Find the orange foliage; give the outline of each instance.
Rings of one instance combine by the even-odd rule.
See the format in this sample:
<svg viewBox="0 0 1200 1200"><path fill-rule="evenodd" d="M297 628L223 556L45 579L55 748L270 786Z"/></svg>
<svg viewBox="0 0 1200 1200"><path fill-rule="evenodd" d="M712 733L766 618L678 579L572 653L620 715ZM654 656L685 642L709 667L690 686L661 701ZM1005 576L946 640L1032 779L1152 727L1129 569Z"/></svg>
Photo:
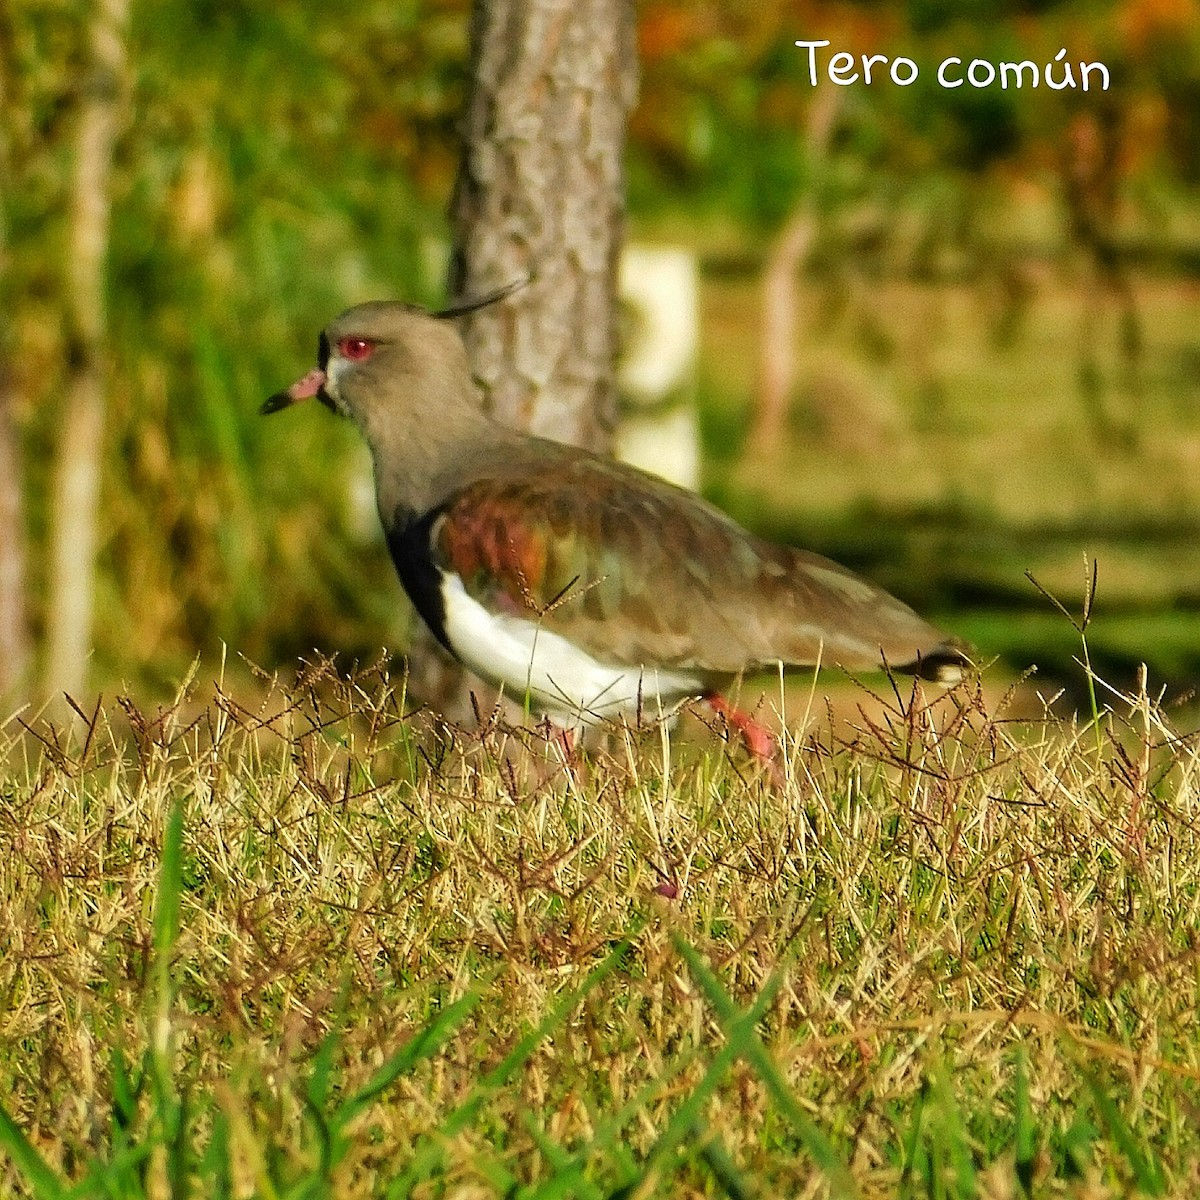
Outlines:
<svg viewBox="0 0 1200 1200"><path fill-rule="evenodd" d="M1200 7L1195 0L1128 0L1118 16L1118 26L1130 49L1140 53L1165 40L1192 33L1200 22Z"/></svg>
<svg viewBox="0 0 1200 1200"><path fill-rule="evenodd" d="M647 64L685 52L712 35L714 31L711 12L704 6L684 6L677 4L660 4L646 7L638 18L638 42L641 61Z"/></svg>

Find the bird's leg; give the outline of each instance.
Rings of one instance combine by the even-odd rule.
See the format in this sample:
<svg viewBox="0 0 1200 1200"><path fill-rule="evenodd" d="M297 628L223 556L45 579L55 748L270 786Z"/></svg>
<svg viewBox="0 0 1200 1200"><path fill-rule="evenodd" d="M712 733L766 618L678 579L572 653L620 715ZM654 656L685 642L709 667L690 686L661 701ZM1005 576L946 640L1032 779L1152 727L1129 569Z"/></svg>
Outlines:
<svg viewBox="0 0 1200 1200"><path fill-rule="evenodd" d="M556 754L567 771L573 775L577 773L581 761L576 729L573 727L560 725L545 716L539 724L539 731L545 739L547 748Z"/></svg>
<svg viewBox="0 0 1200 1200"><path fill-rule="evenodd" d="M715 712L726 720L730 726L738 732L751 754L774 770L778 767L777 757L778 741L771 731L748 714L738 709L718 693L710 693L703 698Z"/></svg>
<svg viewBox="0 0 1200 1200"><path fill-rule="evenodd" d="M553 730L552 739L561 749L565 763L574 765L578 761L577 754L576 734L574 728L555 726Z"/></svg>

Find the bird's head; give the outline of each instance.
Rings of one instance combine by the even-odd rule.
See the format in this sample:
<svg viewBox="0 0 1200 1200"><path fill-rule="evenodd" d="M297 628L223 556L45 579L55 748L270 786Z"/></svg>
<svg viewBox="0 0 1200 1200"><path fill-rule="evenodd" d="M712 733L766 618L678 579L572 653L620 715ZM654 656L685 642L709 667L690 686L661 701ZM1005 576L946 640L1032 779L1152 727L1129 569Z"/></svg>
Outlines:
<svg viewBox="0 0 1200 1200"><path fill-rule="evenodd" d="M290 387L268 398L260 411L269 415L313 396L336 413L354 419L369 439L384 425L403 425L412 420L438 421L454 415L444 407L476 406L463 342L452 319L504 298L526 281L522 281L434 314L399 301L373 301L350 308L330 323L318 338L318 366Z"/></svg>
<svg viewBox="0 0 1200 1200"><path fill-rule="evenodd" d="M466 372L465 354L460 337L453 326L415 306L393 301L375 301L351 308L332 321L319 336L317 366L289 388L270 397L261 408L266 415L314 397L332 411L355 421L368 435L380 419L403 420L401 407L410 396L413 401L423 398L433 380Z"/></svg>

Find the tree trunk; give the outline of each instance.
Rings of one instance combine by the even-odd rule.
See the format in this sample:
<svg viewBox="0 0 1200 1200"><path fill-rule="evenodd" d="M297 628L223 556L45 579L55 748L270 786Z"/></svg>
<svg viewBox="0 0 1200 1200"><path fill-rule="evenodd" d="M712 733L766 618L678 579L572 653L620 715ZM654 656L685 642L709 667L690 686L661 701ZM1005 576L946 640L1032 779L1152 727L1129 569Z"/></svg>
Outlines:
<svg viewBox="0 0 1200 1200"><path fill-rule="evenodd" d="M29 646L25 602L25 536L23 494L23 459L19 434L14 418L15 397L11 382L9 335L6 322L0 320L0 703L18 696L28 681ZM0 294L8 298L8 288L3 286L9 266L9 245L7 207L15 188L7 125L5 61L0 57Z"/></svg>
<svg viewBox="0 0 1200 1200"><path fill-rule="evenodd" d="M465 122L463 154L452 207L455 234L450 283L454 295L468 295L530 273L534 281L511 300L473 315L463 325L469 353L492 412L518 427L600 451L609 450L616 419L615 369L617 272L624 217L623 163L626 120L636 93L635 21L632 0L475 0L471 21L473 87Z"/></svg>
<svg viewBox="0 0 1200 1200"><path fill-rule="evenodd" d="M0 530L4 531L0 537L0 702L17 696L26 684L29 653L25 608L24 514L22 489L23 473L18 431L12 417L12 390L0 381Z"/></svg>
<svg viewBox="0 0 1200 1200"><path fill-rule="evenodd" d="M758 386L749 444L752 452L769 452L779 441L795 381L795 340L799 306L797 290L798 275L816 239L819 217L819 183L839 104L839 90L835 88L819 89L809 110L803 139L808 181L794 209L771 246L763 275Z"/></svg>
<svg viewBox="0 0 1200 1200"><path fill-rule="evenodd" d="M89 27L90 68L78 117L67 272L67 320L70 366L55 479L46 679L49 693L80 695L86 687L88 659L91 653L98 504L105 411L107 369L105 275L109 238L113 155L119 125L126 60L125 34L130 0L96 0Z"/></svg>
<svg viewBox="0 0 1200 1200"><path fill-rule="evenodd" d="M484 402L503 422L604 453L610 449L616 421L617 273L624 214L623 164L626 120L636 94L635 14L632 0L475 0L471 18L472 90L465 119L463 153L452 206L455 240L449 288L455 298L475 295L528 274L532 282L511 298L464 319L463 331L475 375L484 389ZM426 638L417 641L410 656L413 691L446 709L461 676L447 671Z"/></svg>

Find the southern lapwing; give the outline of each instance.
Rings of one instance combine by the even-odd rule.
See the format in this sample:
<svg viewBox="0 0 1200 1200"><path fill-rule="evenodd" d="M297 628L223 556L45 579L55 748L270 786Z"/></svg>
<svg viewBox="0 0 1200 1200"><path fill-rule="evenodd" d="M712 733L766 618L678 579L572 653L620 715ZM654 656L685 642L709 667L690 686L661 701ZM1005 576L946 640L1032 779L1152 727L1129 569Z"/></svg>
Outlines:
<svg viewBox="0 0 1200 1200"><path fill-rule="evenodd" d="M451 319L481 302L434 314L401 302L371 302L349 309L330 324L319 338L318 367L262 406L269 414L311 396L359 425L373 456L378 506L392 558L409 599L443 645L470 670L569 729L616 717L672 710L684 698L705 697L737 727L754 753L767 756L775 745L764 729L720 699L720 691L745 672L822 663L855 672L888 668L944 682L956 681L970 662L966 649L889 594L826 558L757 538L698 496L616 461L509 428L486 414L477 394L462 340Z"/></svg>

